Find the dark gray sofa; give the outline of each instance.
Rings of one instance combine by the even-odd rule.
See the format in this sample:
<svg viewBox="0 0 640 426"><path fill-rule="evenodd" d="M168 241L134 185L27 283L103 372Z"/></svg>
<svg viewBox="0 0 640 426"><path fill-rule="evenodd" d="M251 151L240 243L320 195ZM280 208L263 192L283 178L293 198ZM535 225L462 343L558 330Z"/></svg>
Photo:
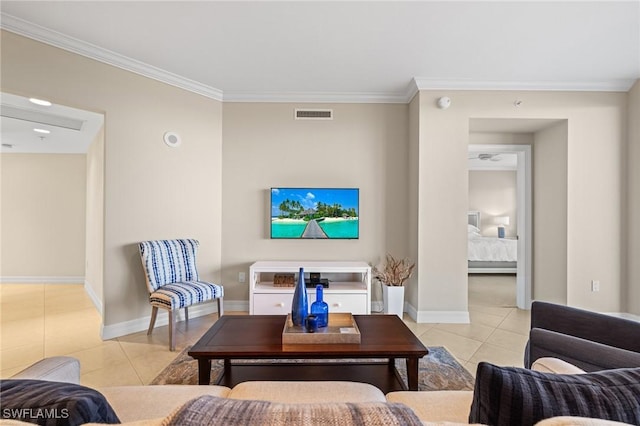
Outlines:
<svg viewBox="0 0 640 426"><path fill-rule="evenodd" d="M640 367L640 322L552 303L536 301L532 303L531 316L531 327L528 344L525 349L524 366L529 369L535 360L544 357L555 357L575 365L588 372L615 368Z"/></svg>

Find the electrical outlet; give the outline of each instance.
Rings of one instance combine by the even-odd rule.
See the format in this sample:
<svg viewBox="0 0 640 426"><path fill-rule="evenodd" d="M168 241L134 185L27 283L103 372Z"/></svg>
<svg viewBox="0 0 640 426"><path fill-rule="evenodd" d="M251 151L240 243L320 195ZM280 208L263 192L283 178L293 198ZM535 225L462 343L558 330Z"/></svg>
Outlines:
<svg viewBox="0 0 640 426"><path fill-rule="evenodd" d="M238 277L239 284L240 283L245 283L246 281L246 276L245 272L239 272Z"/></svg>
<svg viewBox="0 0 640 426"><path fill-rule="evenodd" d="M592 280L591 283L591 291L594 292L599 292L600 290L600 281L596 280Z"/></svg>

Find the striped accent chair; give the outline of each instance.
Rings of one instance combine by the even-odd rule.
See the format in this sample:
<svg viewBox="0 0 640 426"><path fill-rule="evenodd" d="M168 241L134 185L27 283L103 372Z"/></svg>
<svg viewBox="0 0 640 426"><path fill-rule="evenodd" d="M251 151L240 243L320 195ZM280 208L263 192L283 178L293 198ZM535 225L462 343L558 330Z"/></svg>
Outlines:
<svg viewBox="0 0 640 426"><path fill-rule="evenodd" d="M196 239L175 239L173 240L163 240L147 241L139 243L139 251L145 275L152 312L149 328L147 335L151 334L155 324L158 308L167 309L169 317L169 329L170 351L175 350L175 333L176 315L178 310L184 308L185 312L185 320L188 320L188 307L200 303L217 300L219 318L223 313L223 299L224 291L223 286L199 280L196 264L196 255L199 243Z"/></svg>

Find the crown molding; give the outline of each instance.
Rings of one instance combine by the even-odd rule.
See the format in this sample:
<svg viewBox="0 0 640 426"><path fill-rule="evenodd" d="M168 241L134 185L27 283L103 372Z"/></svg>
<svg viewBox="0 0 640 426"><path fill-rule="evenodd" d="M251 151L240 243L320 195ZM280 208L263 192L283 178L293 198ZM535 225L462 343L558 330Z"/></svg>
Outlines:
<svg viewBox="0 0 640 426"><path fill-rule="evenodd" d="M635 79L623 79L604 81L579 81L557 82L547 82L543 81L537 82L495 81L440 80L415 77L413 81L418 90L477 90L487 91L491 90L502 91L576 91L619 92L628 92L636 81Z"/></svg>
<svg viewBox="0 0 640 426"><path fill-rule="evenodd" d="M149 78L217 100L222 101L223 95L222 91L166 71L125 56L46 28L21 19L5 13L1 13L0 28L37 41L47 44L123 69Z"/></svg>
<svg viewBox="0 0 640 426"><path fill-rule="evenodd" d="M411 81L408 86L405 95L405 99L406 103L410 103L414 97L420 90L418 83L416 80L416 78L412 78Z"/></svg>
<svg viewBox="0 0 640 426"><path fill-rule="evenodd" d="M370 92L268 92L239 92L225 91L223 98L224 102L254 102L277 103L403 103L407 103L405 95L401 94Z"/></svg>

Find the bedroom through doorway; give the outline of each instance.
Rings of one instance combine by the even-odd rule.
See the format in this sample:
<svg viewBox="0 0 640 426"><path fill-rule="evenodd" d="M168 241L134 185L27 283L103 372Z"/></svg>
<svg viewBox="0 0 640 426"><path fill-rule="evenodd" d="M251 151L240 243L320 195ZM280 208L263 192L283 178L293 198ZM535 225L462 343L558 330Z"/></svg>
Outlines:
<svg viewBox="0 0 640 426"><path fill-rule="evenodd" d="M531 147L535 139L533 125L540 120L471 119L469 128L468 165L469 186L468 225L468 300L470 306L507 307L530 308L531 300L531 192Z"/></svg>
<svg viewBox="0 0 640 426"><path fill-rule="evenodd" d="M498 226L504 227L504 236L514 238L517 246L516 273L516 306L520 309L530 310L533 297L534 277L537 282L545 283L551 280L566 280L567 250L566 243L567 223L568 123L567 119L546 118L470 118L469 123L468 146L468 157L477 157L476 161L493 166L501 162L494 159L511 154L516 154L516 205L514 214L499 210L487 211L483 219L480 209L480 235L484 226L489 235L498 236ZM469 276L469 304L475 303L479 292L490 302L499 300L499 296L488 289L474 291L470 287L483 287L474 285L474 278ZM489 280L494 271L486 271L482 280ZM496 286L504 279L501 275L492 280ZM534 180L537 189L535 193L535 211L533 207L533 190ZM547 248L550 240L554 245L554 251ZM543 293L536 293L536 297L544 297ZM536 226L533 230L534 210ZM534 246L536 263L533 264ZM472 212L475 207L468 205Z"/></svg>
<svg viewBox="0 0 640 426"><path fill-rule="evenodd" d="M518 157L516 153L478 151L470 145L468 160L469 198L468 221L468 304L476 308L514 308L517 304L517 238L517 169Z"/></svg>

